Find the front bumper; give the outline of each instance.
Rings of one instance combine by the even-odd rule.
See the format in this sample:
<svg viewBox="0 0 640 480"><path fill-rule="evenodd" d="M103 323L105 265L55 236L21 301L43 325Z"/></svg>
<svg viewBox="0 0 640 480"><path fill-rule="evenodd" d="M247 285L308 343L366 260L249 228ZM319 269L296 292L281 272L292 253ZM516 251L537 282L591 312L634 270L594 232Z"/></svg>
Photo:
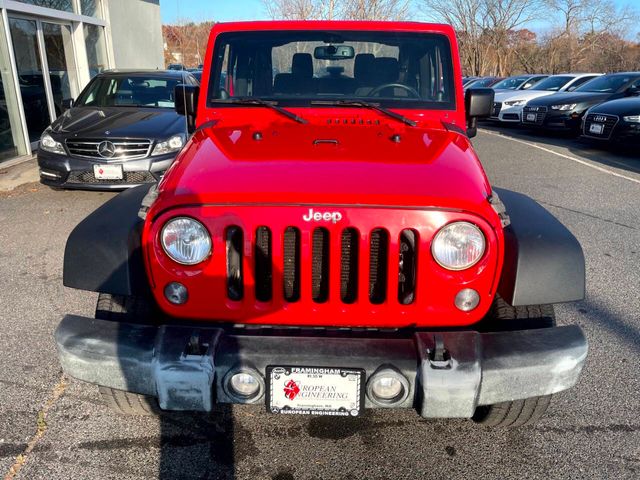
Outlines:
<svg viewBox="0 0 640 480"><path fill-rule="evenodd" d="M145 183L156 183L177 157L175 152L170 154L133 160L126 160L115 162L76 158L66 155L60 155L38 150L37 156L41 183L49 186L61 188L107 190L121 190ZM98 180L94 177L93 166L106 163L122 165L124 178L120 180Z"/></svg>
<svg viewBox="0 0 640 480"><path fill-rule="evenodd" d="M571 112L557 111L549 109L548 111L542 113L538 112L529 112L525 106L522 115L522 123L525 127L546 129L547 130L579 132L582 124L582 116L584 112ZM535 121L531 121L527 120L527 113L536 113L537 117Z"/></svg>
<svg viewBox="0 0 640 480"><path fill-rule="evenodd" d="M500 122L505 123L520 123L522 118L522 114L523 106L509 106L503 103L498 115L494 117L490 117L491 120Z"/></svg>
<svg viewBox="0 0 640 480"><path fill-rule="evenodd" d="M587 354L587 340L578 326L494 333L479 333L475 331L419 332L403 336L339 330L248 328L237 330L215 327L163 325L149 326L114 322L68 315L62 320L55 334L61 364L65 372L76 379L108 387L156 397L163 410L211 411L214 403L245 403L228 395L223 382L227 373L240 367L252 368L264 376L267 365L282 365L360 368L365 369L367 381L381 367L393 367L405 377L409 385L409 397L392 407L415 408L424 417L467 418L472 416L477 406L551 394L570 388L577 382ZM366 395L365 408L379 406ZM265 402L263 395L250 403Z"/></svg>

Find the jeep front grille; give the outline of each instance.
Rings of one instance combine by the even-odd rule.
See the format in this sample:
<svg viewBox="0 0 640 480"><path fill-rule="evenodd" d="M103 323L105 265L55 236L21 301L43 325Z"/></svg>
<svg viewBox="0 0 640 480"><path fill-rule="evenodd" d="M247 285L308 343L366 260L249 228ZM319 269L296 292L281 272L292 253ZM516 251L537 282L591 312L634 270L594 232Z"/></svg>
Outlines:
<svg viewBox="0 0 640 480"><path fill-rule="evenodd" d="M105 162L119 160L129 160L145 158L149 155L151 147L151 140L111 139L69 139L65 142L71 156L77 157L94 159L98 159ZM110 156L106 156L99 151L99 146L105 141L111 143L116 151Z"/></svg>
<svg viewBox="0 0 640 480"><path fill-rule="evenodd" d="M316 303L324 303L329 300L332 290L331 279L337 278L339 297L342 303L351 304L358 300L359 284L361 280L361 236L357 229L349 227L339 232L330 232L327 228L317 227L311 233L311 254L307 271L310 275L311 298ZM417 233L409 229L401 230L399 241L399 252L389 251L389 232L378 227L369 234L368 277L363 280L368 283L368 299L371 304L381 304L388 300L389 282L393 280L399 304L408 305L414 301L417 276ZM284 301L295 302L300 299L302 261L301 257L300 230L294 227L287 227L281 237L274 235L269 227L259 226L252 237L252 249L254 253L253 272L255 299L260 302L270 302L273 298L274 271L282 270L282 290ZM237 301L244 299L247 280L243 267L243 247L245 234L239 226L229 226L226 231L227 298ZM274 236L282 241L283 248L282 265L274 265L272 252ZM398 278L391 280L389 276L389 262L397 264ZM336 245L330 237L339 233L340 241L337 252L332 252L332 245ZM339 269L339 277L333 277L332 264ZM332 259L339 260L333 264Z"/></svg>

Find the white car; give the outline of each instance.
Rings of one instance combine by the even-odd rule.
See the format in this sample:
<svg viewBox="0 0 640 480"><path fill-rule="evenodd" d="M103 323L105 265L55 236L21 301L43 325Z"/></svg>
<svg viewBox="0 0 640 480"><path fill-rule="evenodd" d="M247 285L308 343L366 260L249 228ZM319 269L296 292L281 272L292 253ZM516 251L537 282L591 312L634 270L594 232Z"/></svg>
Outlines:
<svg viewBox="0 0 640 480"><path fill-rule="evenodd" d="M581 85L601 75L594 73L587 73L583 74L563 74L550 76L540 82L527 90L505 91L495 91L494 107L490 119L496 121L508 123L517 123L522 121L522 112L524 107L528 101L537 98L550 95L559 92L571 92Z"/></svg>

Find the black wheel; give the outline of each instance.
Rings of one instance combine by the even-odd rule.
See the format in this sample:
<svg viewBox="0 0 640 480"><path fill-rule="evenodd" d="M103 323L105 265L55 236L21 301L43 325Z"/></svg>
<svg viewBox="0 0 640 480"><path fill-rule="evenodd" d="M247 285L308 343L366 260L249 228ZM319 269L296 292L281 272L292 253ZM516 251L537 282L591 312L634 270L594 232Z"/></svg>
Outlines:
<svg viewBox="0 0 640 480"><path fill-rule="evenodd" d="M553 305L511 306L500 297L496 296L490 312L480 325L482 331L507 331L555 327L556 323ZM473 421L484 426L501 428L531 425L540 420L546 411L553 395L547 395L477 407L473 417Z"/></svg>
<svg viewBox="0 0 640 480"><path fill-rule="evenodd" d="M152 301L143 297L129 297L100 293L96 307L95 318L110 321L146 324L157 322L158 318L157 309ZM99 392L105 404L114 411L120 414L131 415L159 415L161 410L155 397L99 386Z"/></svg>
<svg viewBox="0 0 640 480"><path fill-rule="evenodd" d="M124 296L99 293L95 314L96 319L131 323L146 324L158 324L161 317L161 313L152 299L138 296Z"/></svg>
<svg viewBox="0 0 640 480"><path fill-rule="evenodd" d="M100 386L99 391L103 401L110 409L120 414L128 415L151 416L156 416L161 414L162 410L160 409L156 398L106 387Z"/></svg>
<svg viewBox="0 0 640 480"><path fill-rule="evenodd" d="M527 426L537 423L542 417L546 411L551 401L552 395L535 397L485 406L478 407L473 417L473 421L484 426L501 428Z"/></svg>

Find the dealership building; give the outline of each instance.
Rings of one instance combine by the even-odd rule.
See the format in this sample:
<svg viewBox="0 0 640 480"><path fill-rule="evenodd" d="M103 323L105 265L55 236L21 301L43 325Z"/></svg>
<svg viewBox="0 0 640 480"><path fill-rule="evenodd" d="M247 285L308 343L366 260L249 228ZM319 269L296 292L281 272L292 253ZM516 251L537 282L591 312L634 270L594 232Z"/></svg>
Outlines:
<svg viewBox="0 0 640 480"><path fill-rule="evenodd" d="M159 0L0 0L0 168L29 157L35 151L41 134L52 121L64 111L63 100L76 98L93 76L107 69L147 68L154 69L164 67L162 31Z"/></svg>

